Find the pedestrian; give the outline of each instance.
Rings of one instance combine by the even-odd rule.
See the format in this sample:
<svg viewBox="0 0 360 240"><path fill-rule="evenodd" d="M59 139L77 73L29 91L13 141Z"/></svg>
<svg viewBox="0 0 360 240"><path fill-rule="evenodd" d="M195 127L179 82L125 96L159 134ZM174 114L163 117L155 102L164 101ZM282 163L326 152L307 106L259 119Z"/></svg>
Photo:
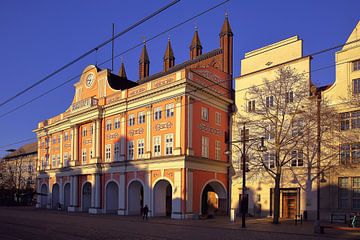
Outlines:
<svg viewBox="0 0 360 240"><path fill-rule="evenodd" d="M147 205L146 204L142 211L143 213L143 220L147 219L145 220L147 220L148 218L148 214L149 210Z"/></svg>

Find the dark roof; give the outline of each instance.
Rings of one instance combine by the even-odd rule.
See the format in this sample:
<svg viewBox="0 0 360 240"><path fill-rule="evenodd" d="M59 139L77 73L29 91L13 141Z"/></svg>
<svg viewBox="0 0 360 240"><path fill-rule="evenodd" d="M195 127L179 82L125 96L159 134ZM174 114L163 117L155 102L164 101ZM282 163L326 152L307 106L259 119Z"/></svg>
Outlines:
<svg viewBox="0 0 360 240"><path fill-rule="evenodd" d="M108 82L111 87L112 88L116 90L122 90L131 88L138 85L138 83L132 81L127 79L125 76L125 78L112 73L111 72L108 78Z"/></svg>
<svg viewBox="0 0 360 240"><path fill-rule="evenodd" d="M176 65L165 72L160 72L147 77L143 79L137 81L139 84L153 80L174 72L179 71L179 70L189 66L207 59L213 57L222 53L222 49L220 48L201 55L196 58L184 62L180 64Z"/></svg>
<svg viewBox="0 0 360 240"><path fill-rule="evenodd" d="M5 156L4 159L8 159L15 158L21 156L32 154L38 153L37 152L37 142L33 142L33 143L26 144L22 146L15 151Z"/></svg>
<svg viewBox="0 0 360 240"><path fill-rule="evenodd" d="M334 84L326 84L328 85L321 86L316 89L321 92L326 90L332 86Z"/></svg>

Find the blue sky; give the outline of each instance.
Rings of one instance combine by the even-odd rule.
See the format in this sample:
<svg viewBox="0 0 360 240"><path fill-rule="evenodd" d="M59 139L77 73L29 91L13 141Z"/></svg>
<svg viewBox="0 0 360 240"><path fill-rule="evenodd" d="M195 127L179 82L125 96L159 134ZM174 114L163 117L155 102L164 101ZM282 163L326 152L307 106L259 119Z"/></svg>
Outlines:
<svg viewBox="0 0 360 240"><path fill-rule="evenodd" d="M44 0L32 1L3 0L0 6L0 64L1 74L0 103L98 44L111 37L112 23L115 23L117 33L161 7L171 2L170 0L140 0L118 1L114 0L102 1L98 0L76 1L48 1ZM162 61L167 39L170 36L177 64L189 59L189 46L194 30L194 26L198 26L204 53L219 47L219 32L224 19L224 13L228 12L234 36L234 76L240 76L240 61L247 52L294 35L299 35L304 41L304 55L310 54L320 50L344 43L359 20L360 0L308 0L296 1L280 0L276 1L258 0L232 0L222 6L182 26L147 43L150 60L150 75L162 70ZM4 117L0 117L0 156L5 154L4 150L17 147L22 144L10 146L5 145L35 136L32 130L36 128L38 122L61 113L67 109L72 100L74 92L73 84L78 80L73 81L54 92ZM115 54L119 53L166 29L184 20L221 2L221 0L184 0L115 41ZM8 104L0 107L0 115L53 87L81 73L87 65L103 62L111 57L111 49L110 45L84 59ZM123 55L128 78L135 81L138 77L138 58L142 49L138 48ZM312 69L334 65L334 50L314 57ZM322 84L334 82L334 67L312 73L312 80ZM120 58L116 58L114 71L118 71L120 64ZM112 68L109 62L100 68Z"/></svg>

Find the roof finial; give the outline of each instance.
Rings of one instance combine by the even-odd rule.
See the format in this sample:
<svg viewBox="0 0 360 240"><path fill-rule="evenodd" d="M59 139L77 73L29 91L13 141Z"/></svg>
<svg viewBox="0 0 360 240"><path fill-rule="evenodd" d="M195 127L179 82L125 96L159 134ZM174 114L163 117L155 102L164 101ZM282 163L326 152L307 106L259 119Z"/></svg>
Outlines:
<svg viewBox="0 0 360 240"><path fill-rule="evenodd" d="M123 56L120 56L120 59L122 65L123 63Z"/></svg>
<svg viewBox="0 0 360 240"><path fill-rule="evenodd" d="M142 37L143 41L143 44L146 45L146 36L144 36Z"/></svg>
<svg viewBox="0 0 360 240"><path fill-rule="evenodd" d="M168 41L170 41L170 35L168 35Z"/></svg>
<svg viewBox="0 0 360 240"><path fill-rule="evenodd" d="M198 26L196 22L195 25L195 31L198 31Z"/></svg>
<svg viewBox="0 0 360 240"><path fill-rule="evenodd" d="M226 10L225 15L225 17L228 18L228 12Z"/></svg>

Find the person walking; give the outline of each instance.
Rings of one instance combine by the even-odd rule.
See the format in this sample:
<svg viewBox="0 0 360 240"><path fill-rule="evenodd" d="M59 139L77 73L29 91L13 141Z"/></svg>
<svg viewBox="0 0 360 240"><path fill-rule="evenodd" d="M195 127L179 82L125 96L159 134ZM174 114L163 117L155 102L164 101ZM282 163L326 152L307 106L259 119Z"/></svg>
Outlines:
<svg viewBox="0 0 360 240"><path fill-rule="evenodd" d="M142 213L143 211L143 220L147 219L145 220L147 220L148 218L148 214L149 210L147 205L145 205L145 208L144 206Z"/></svg>

